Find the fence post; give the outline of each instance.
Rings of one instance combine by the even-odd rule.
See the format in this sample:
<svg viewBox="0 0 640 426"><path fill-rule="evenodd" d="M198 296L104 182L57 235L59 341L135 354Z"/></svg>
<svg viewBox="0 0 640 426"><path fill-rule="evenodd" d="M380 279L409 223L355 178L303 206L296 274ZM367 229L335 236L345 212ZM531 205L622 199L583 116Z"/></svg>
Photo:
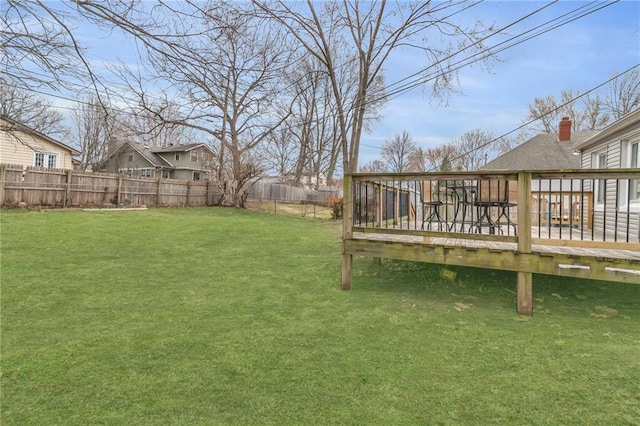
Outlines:
<svg viewBox="0 0 640 426"><path fill-rule="evenodd" d="M66 185L64 198L63 203L63 208L66 208L70 197L71 185L72 175L73 171L71 170L67 170L66 175Z"/></svg>
<svg viewBox="0 0 640 426"><path fill-rule="evenodd" d="M531 173L523 172L518 172L518 209L517 213L518 235L518 252L528 254L532 252L532 248L531 225L532 221L531 214L531 205L532 201L531 192ZM518 271L517 276L517 312L523 315L533 316L533 307L532 302L533 298L532 289L532 272L526 272Z"/></svg>
<svg viewBox="0 0 640 426"><path fill-rule="evenodd" d="M210 179L207 179L206 183L205 200L205 206L209 206L210 204L209 200L210 194Z"/></svg>
<svg viewBox="0 0 640 426"><path fill-rule="evenodd" d="M187 187L186 202L186 206L189 206L190 199L191 185L191 181L187 181Z"/></svg>
<svg viewBox="0 0 640 426"><path fill-rule="evenodd" d="M122 201L121 196L122 198L122 182L123 178L120 174L118 177L117 186L117 190L116 205L118 206L120 205Z"/></svg>
<svg viewBox="0 0 640 426"><path fill-rule="evenodd" d="M157 186L156 193L156 206L160 206L161 202L161 189L160 191L162 181L162 177L159 177L156 181Z"/></svg>
<svg viewBox="0 0 640 426"><path fill-rule="evenodd" d="M345 174L344 176L343 203L343 234L342 263L342 290L350 290L351 286L352 265L353 257L351 254L346 254L345 241L351 239L353 235L352 227L353 223L353 208L352 185L353 179L351 175Z"/></svg>
<svg viewBox="0 0 640 426"><path fill-rule="evenodd" d="M0 206L3 206L5 201L5 190L6 170L6 165L4 164L0 164Z"/></svg>

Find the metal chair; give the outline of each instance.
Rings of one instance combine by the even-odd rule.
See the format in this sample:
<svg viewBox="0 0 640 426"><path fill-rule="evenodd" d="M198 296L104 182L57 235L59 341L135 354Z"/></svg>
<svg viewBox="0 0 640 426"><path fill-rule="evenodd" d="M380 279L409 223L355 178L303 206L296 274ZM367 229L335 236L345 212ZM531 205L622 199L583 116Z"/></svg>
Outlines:
<svg viewBox="0 0 640 426"><path fill-rule="evenodd" d="M504 218L507 225L513 227L514 231L514 235L517 235L517 224L510 219L509 214L510 209L517 206L517 203L510 201L510 192L514 193L513 199L517 190L517 183L504 180L480 180L477 185L476 195L473 204L477 209L477 221L471 226L476 228L476 232L481 233L482 227L489 227L489 234L495 234L497 230L503 234L500 219ZM494 220L491 213L492 208L498 208L498 214Z"/></svg>
<svg viewBox="0 0 640 426"><path fill-rule="evenodd" d="M420 195L423 213L422 229L425 230L425 223L427 223L427 229L431 231L431 227L434 222L438 224L438 230L442 232L442 226L447 224L446 220L441 214L441 209L445 204L441 198L441 193L438 181L425 180L420 182Z"/></svg>

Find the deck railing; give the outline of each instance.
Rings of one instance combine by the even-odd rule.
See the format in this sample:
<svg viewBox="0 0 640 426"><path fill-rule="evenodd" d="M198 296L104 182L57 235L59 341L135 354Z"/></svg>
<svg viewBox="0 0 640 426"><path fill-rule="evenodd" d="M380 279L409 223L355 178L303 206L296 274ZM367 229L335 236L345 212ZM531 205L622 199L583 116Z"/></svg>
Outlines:
<svg viewBox="0 0 640 426"><path fill-rule="evenodd" d="M613 247L612 243L638 243L640 230L639 220L640 212L640 169L621 169L615 170L517 172L494 172L419 174L355 174L350 176L352 198L350 203L353 230L366 232L389 231L419 231L424 235L473 239L484 239L483 235L493 235L497 241L517 241L518 233L529 233L533 239L549 244L572 245L567 241L607 243L601 246ZM530 182L519 191L520 179ZM525 225L522 221L524 215L529 219Z"/></svg>
<svg viewBox="0 0 640 426"><path fill-rule="evenodd" d="M345 176L344 196L343 263L343 288L350 288L352 254L474 266L518 271L518 311L530 314L532 273L552 274L640 283L640 169L610 169L606 170L529 171L489 171L444 173L350 174Z"/></svg>

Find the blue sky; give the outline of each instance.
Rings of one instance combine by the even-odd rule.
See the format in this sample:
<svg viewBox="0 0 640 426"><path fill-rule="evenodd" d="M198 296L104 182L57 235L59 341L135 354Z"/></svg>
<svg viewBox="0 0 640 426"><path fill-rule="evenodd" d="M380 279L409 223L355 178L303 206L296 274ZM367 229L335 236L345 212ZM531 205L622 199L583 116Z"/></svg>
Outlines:
<svg viewBox="0 0 640 426"><path fill-rule="evenodd" d="M499 54L500 62L493 62L490 73L473 66L460 70L460 89L464 94L451 97L447 106L436 108L429 104L429 91L415 90L388 102L383 111L383 119L374 126L373 133L363 136L359 164L376 159L385 139L406 130L421 147L426 148L447 142L467 131L479 128L501 135L519 127L527 114L527 105L536 97L559 95L562 90L570 89L586 91L607 80L611 75L640 63L640 0L619 2L578 20L507 50ZM483 22L501 27L538 8L547 2L527 1L510 1L506 2L487 2L476 9ZM587 3L574 1L561 1L546 9L541 13L508 30L509 35L514 35ZM387 82L391 83L411 73L406 64L422 65L419 57L409 57L406 51L387 66ZM486 45L494 45L490 38Z"/></svg>
<svg viewBox="0 0 640 426"><path fill-rule="evenodd" d="M428 148L445 143L467 131L477 129L490 131L499 136L520 126L527 114L527 105L536 97L559 94L566 89L586 91L607 80L611 75L640 63L640 0L621 1L582 18L504 51L498 55L500 60L492 62L489 71L476 67L464 67L459 74L461 95L450 96L447 106L433 106L430 97L430 90L418 88L390 100L382 110L382 119L374 125L371 133L364 134L361 143L359 165L376 159L386 138L407 131L421 148ZM78 27L78 40L90 48L88 56L94 66L114 62L118 59L128 62L135 56L131 39L124 40L119 33L101 34L87 25ZM487 1L473 9L476 17L486 24L501 28L550 2L512 0L503 2ZM548 7L542 12L511 28L504 35L485 41L488 47L591 2L577 1L560 1ZM385 68L386 84L394 83L428 65L417 52L401 51L392 56ZM55 104L69 106L68 102L53 98Z"/></svg>

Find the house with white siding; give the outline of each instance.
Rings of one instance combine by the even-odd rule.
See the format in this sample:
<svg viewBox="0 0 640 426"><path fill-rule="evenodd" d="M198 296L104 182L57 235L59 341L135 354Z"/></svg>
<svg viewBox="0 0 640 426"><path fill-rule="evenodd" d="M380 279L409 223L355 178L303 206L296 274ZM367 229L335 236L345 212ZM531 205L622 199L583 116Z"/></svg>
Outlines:
<svg viewBox="0 0 640 426"><path fill-rule="evenodd" d="M640 169L640 108L622 117L596 134L575 144L572 148L579 158L581 169ZM635 179L609 179L598 179L592 183L594 196L594 228L604 229L608 233L620 233L621 225L628 226L629 232L640 237L640 181Z"/></svg>
<svg viewBox="0 0 640 426"><path fill-rule="evenodd" d="M31 166L55 169L73 169L72 157L80 154L80 152L69 146L45 135L17 121L5 116L0 116L0 164L8 164L21 165L25 168Z"/></svg>

